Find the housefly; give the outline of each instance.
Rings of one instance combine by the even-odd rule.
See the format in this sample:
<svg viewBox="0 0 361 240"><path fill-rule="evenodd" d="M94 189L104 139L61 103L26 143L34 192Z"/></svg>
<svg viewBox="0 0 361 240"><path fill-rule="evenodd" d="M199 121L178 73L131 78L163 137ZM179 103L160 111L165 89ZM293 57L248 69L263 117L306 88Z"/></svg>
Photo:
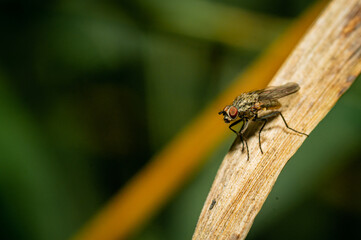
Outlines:
<svg viewBox="0 0 361 240"><path fill-rule="evenodd" d="M262 154L263 152L261 145L261 133L269 119L280 115L286 127L295 132L307 136L307 134L298 131L288 126L288 125L284 117L280 111L273 111L262 116L258 115L261 110L275 110L281 108L281 103L277 99L287 96L296 92L300 89L299 84L290 82L281 86L274 87L270 87L260 90L243 93L236 98L231 105L227 105L219 114L223 114L225 123L230 123L229 128L235 133L240 136L243 146L246 145L247 153L247 161L249 158L249 154L247 142L243 135L248 126L250 121L259 121L263 123L259 131L259 147ZM235 131L232 127L239 123L243 123L239 132Z"/></svg>

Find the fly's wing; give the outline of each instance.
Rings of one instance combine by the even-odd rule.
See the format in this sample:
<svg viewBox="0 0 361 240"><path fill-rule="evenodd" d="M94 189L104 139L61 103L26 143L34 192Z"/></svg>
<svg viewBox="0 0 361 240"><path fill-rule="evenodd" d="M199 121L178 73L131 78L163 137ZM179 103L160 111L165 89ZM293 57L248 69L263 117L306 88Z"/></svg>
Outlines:
<svg viewBox="0 0 361 240"><path fill-rule="evenodd" d="M260 101L265 100L278 99L286 96L296 92L300 89L299 85L296 83L291 82L281 86L273 87L269 87L265 89L256 91L259 97L258 100Z"/></svg>

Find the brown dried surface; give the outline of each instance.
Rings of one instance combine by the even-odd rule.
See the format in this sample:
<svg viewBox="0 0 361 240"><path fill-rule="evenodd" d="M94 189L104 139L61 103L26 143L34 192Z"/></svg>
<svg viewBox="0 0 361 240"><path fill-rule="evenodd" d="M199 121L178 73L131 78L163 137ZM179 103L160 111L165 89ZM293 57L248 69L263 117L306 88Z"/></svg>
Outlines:
<svg viewBox="0 0 361 240"><path fill-rule="evenodd" d="M300 43L272 81L270 86L277 86L290 82L297 82L301 87L300 91L281 100L285 106L282 111L290 127L309 134L326 115L345 91L349 88L361 70L361 0L336 0L331 2ZM307 138L285 128L282 120L278 117L267 125L262 134L262 147L264 151L263 155L259 152L257 131L255 127L248 129L248 141L250 153L250 161L242 150L241 142L237 139L224 159L203 208L194 234L192 239L244 239L249 231L256 216L260 210L281 171L287 162ZM212 202L217 202L211 208Z"/></svg>

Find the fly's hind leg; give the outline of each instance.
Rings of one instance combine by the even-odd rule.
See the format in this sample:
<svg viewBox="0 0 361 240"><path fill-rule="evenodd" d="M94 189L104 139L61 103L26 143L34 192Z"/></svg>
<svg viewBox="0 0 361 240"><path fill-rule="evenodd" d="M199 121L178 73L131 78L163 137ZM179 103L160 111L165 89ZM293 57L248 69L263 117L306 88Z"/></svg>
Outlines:
<svg viewBox="0 0 361 240"><path fill-rule="evenodd" d="M287 128L297 133L304 135L308 137L309 135L305 133L298 131L288 126L288 125L284 117L280 111L275 111L278 112L281 117Z"/></svg>
<svg viewBox="0 0 361 240"><path fill-rule="evenodd" d="M258 117L258 115L255 119L254 117L254 121L260 121L264 122L262 126L259 131L259 147L262 154L263 154L263 151L261 145L261 133L265 126L268 121L268 119L274 117L278 115L280 115L287 128L297 133L304 135L308 137L308 135L304 133L298 131L288 126L288 125L283 115L280 111L275 111L261 117Z"/></svg>

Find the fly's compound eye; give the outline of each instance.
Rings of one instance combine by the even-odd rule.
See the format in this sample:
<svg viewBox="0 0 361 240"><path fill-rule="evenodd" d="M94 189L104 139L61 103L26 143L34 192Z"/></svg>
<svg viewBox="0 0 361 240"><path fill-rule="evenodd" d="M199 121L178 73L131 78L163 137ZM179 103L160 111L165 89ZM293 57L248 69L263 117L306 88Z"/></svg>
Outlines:
<svg viewBox="0 0 361 240"><path fill-rule="evenodd" d="M238 113L238 111L236 107L232 106L229 110L229 116L234 119L234 117L235 119Z"/></svg>

